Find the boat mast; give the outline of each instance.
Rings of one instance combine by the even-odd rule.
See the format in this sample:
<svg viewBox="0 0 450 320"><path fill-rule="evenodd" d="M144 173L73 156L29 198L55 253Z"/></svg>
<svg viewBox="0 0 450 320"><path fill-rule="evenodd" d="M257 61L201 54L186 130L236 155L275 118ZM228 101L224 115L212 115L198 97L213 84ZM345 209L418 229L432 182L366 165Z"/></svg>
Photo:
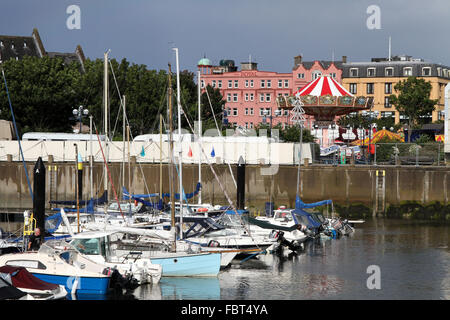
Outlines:
<svg viewBox="0 0 450 320"><path fill-rule="evenodd" d="M159 131L160 135L160 161L159 182L159 194L160 202L162 199L162 174L163 170L162 163L162 133L163 117L161 113L160 115Z"/></svg>
<svg viewBox="0 0 450 320"><path fill-rule="evenodd" d="M108 52L104 52L104 100L103 98L104 105L104 121L105 143L105 160L107 164L108 158L108 103L109 105L108 97L108 93L109 89L108 86ZM104 206L105 214L107 213L108 191L108 181L107 168L105 163L104 168L104 188L106 196L106 201Z"/></svg>
<svg viewBox="0 0 450 320"><path fill-rule="evenodd" d="M123 148L122 170L122 185L125 186L125 157L126 141L125 137L126 133L125 129L126 115L126 103L125 101L126 97L127 96L123 95L123 128L122 132Z"/></svg>
<svg viewBox="0 0 450 320"><path fill-rule="evenodd" d="M176 55L176 61L177 83L177 95L178 127L178 138L179 170L179 184L180 206L179 208L180 212L180 239L183 239L183 230L182 232L183 224L183 197L184 191L183 193L182 178L182 146L181 123L181 112L180 89L180 82L179 67L178 48L174 48Z"/></svg>
<svg viewBox="0 0 450 320"><path fill-rule="evenodd" d="M200 71L197 72L198 76L198 134L199 146L201 146L202 127L201 110L201 83L200 85L201 79ZM200 151L198 157L198 180L201 184L202 179L201 174L201 165L202 161L201 157L202 153ZM198 204L202 204L202 195L201 186L198 195Z"/></svg>
<svg viewBox="0 0 450 320"><path fill-rule="evenodd" d="M173 233L174 241L173 241L171 250L176 252L176 241L177 235L175 221L175 208L173 172L173 125L172 102L172 88L171 83L172 79L171 66L169 63L168 81L169 83L168 94L168 98L169 120L169 168L170 193L171 213L171 230Z"/></svg>

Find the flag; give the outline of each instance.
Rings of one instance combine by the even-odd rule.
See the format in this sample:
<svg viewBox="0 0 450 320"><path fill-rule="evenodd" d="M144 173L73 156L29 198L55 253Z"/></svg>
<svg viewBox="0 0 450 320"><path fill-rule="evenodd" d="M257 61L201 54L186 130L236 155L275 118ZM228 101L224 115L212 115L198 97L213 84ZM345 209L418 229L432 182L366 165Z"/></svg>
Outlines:
<svg viewBox="0 0 450 320"><path fill-rule="evenodd" d="M215 154L214 147L212 148L211 157L215 157Z"/></svg>
<svg viewBox="0 0 450 320"><path fill-rule="evenodd" d="M143 146L142 145L142 149L140 153L140 156L143 157L145 156L145 151Z"/></svg>
<svg viewBox="0 0 450 320"><path fill-rule="evenodd" d="M189 148L188 157L192 157L193 155L191 148L190 146Z"/></svg>

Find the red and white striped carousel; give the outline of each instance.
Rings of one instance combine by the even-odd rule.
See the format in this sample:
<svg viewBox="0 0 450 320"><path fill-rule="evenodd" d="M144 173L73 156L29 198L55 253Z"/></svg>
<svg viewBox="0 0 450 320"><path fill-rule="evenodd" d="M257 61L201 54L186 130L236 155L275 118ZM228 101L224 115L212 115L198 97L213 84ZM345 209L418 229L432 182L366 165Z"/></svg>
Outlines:
<svg viewBox="0 0 450 320"><path fill-rule="evenodd" d="M308 84L300 90L299 90L293 94L298 98L300 96L305 96L309 95L314 96L324 96L328 95L333 96L348 96L353 97L353 95L349 92L341 85L335 80L331 77L327 76L321 76L316 79Z"/></svg>
<svg viewBox="0 0 450 320"><path fill-rule="evenodd" d="M370 109L373 103L373 97L355 97L340 84L330 76L326 75L317 78L289 97L279 97L277 101L281 109L292 109L294 105L293 103L295 99L300 99L306 115L314 116L315 121L315 125L321 127L327 127L332 123L336 116L340 116L359 111Z"/></svg>

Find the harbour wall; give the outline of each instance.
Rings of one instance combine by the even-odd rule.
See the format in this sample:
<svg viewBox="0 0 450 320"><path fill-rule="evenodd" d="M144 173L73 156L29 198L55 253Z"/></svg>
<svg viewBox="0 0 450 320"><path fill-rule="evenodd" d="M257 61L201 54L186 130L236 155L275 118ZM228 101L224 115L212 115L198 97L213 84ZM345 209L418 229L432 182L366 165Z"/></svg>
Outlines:
<svg viewBox="0 0 450 320"><path fill-rule="evenodd" d="M395 209L405 205L409 210L419 211L428 206L440 207L444 217L450 218L450 210L449 197L450 183L448 167L418 166L312 165L307 162L301 166L299 191L304 202L313 202L327 199L331 199L337 212L341 214L384 215L397 214ZM246 182L245 192L246 206L255 213L263 213L266 202L273 201L276 207L283 205L293 207L295 203L298 167L290 165L246 165ZM116 193L120 200L122 196L122 185L126 186L131 193L158 193L162 183L162 192L169 192L169 166L165 165L133 162L123 168L122 163L110 163L108 166L114 187L109 183L109 199L114 200ZM0 166L0 212L4 213L21 212L32 207L32 201L24 168L22 162L12 161L1 161ZM227 196L233 203L236 199L235 179L237 170L236 165L212 164L202 166L202 200L206 203L224 205L228 204ZM75 200L77 169L73 162L50 162L46 161L46 187L47 209L51 208L49 200ZM198 179L198 166L194 164L187 164L182 167L183 187L186 193L194 191ZM94 197L100 197L104 190L104 169L102 163L92 163L92 190ZM88 163L83 163L83 200L91 197L90 168ZM35 163L26 162L31 187L33 187L33 170ZM174 168L174 188L178 192L177 169ZM198 202L196 197L193 202Z"/></svg>

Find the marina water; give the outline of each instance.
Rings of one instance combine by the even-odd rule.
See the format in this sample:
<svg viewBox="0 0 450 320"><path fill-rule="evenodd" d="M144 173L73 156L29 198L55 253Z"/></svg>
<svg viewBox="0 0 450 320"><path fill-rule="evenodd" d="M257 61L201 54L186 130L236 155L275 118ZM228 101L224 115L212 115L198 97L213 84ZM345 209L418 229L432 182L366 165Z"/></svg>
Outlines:
<svg viewBox="0 0 450 320"><path fill-rule="evenodd" d="M207 300L291 300L314 299L420 299L430 300L450 299L450 225L420 221L380 219L369 219L363 224L357 225L355 233L351 236L307 245L301 253L280 256L271 254L261 255L256 259L247 260L241 264L239 260L235 260L230 268L223 270L217 278L208 279L182 278L162 278L157 286L141 286L133 292L133 298L137 299L194 300L198 299ZM379 266L381 289L368 289L367 282L371 275L367 268L372 265Z"/></svg>
<svg viewBox="0 0 450 320"><path fill-rule="evenodd" d="M106 296L101 299L174 300L262 300L345 299L422 299L429 300L450 299L450 225L436 222L409 220L399 220L374 218L356 226L355 234L337 239L308 243L303 251L296 254L286 253L282 255L266 254L246 261L234 260L232 266L220 272L218 278L162 278L158 285L143 285L132 291L120 296ZM380 273L380 289L370 289L367 283L372 274L367 268L378 265ZM0 223L2 229L21 228L16 224Z"/></svg>

